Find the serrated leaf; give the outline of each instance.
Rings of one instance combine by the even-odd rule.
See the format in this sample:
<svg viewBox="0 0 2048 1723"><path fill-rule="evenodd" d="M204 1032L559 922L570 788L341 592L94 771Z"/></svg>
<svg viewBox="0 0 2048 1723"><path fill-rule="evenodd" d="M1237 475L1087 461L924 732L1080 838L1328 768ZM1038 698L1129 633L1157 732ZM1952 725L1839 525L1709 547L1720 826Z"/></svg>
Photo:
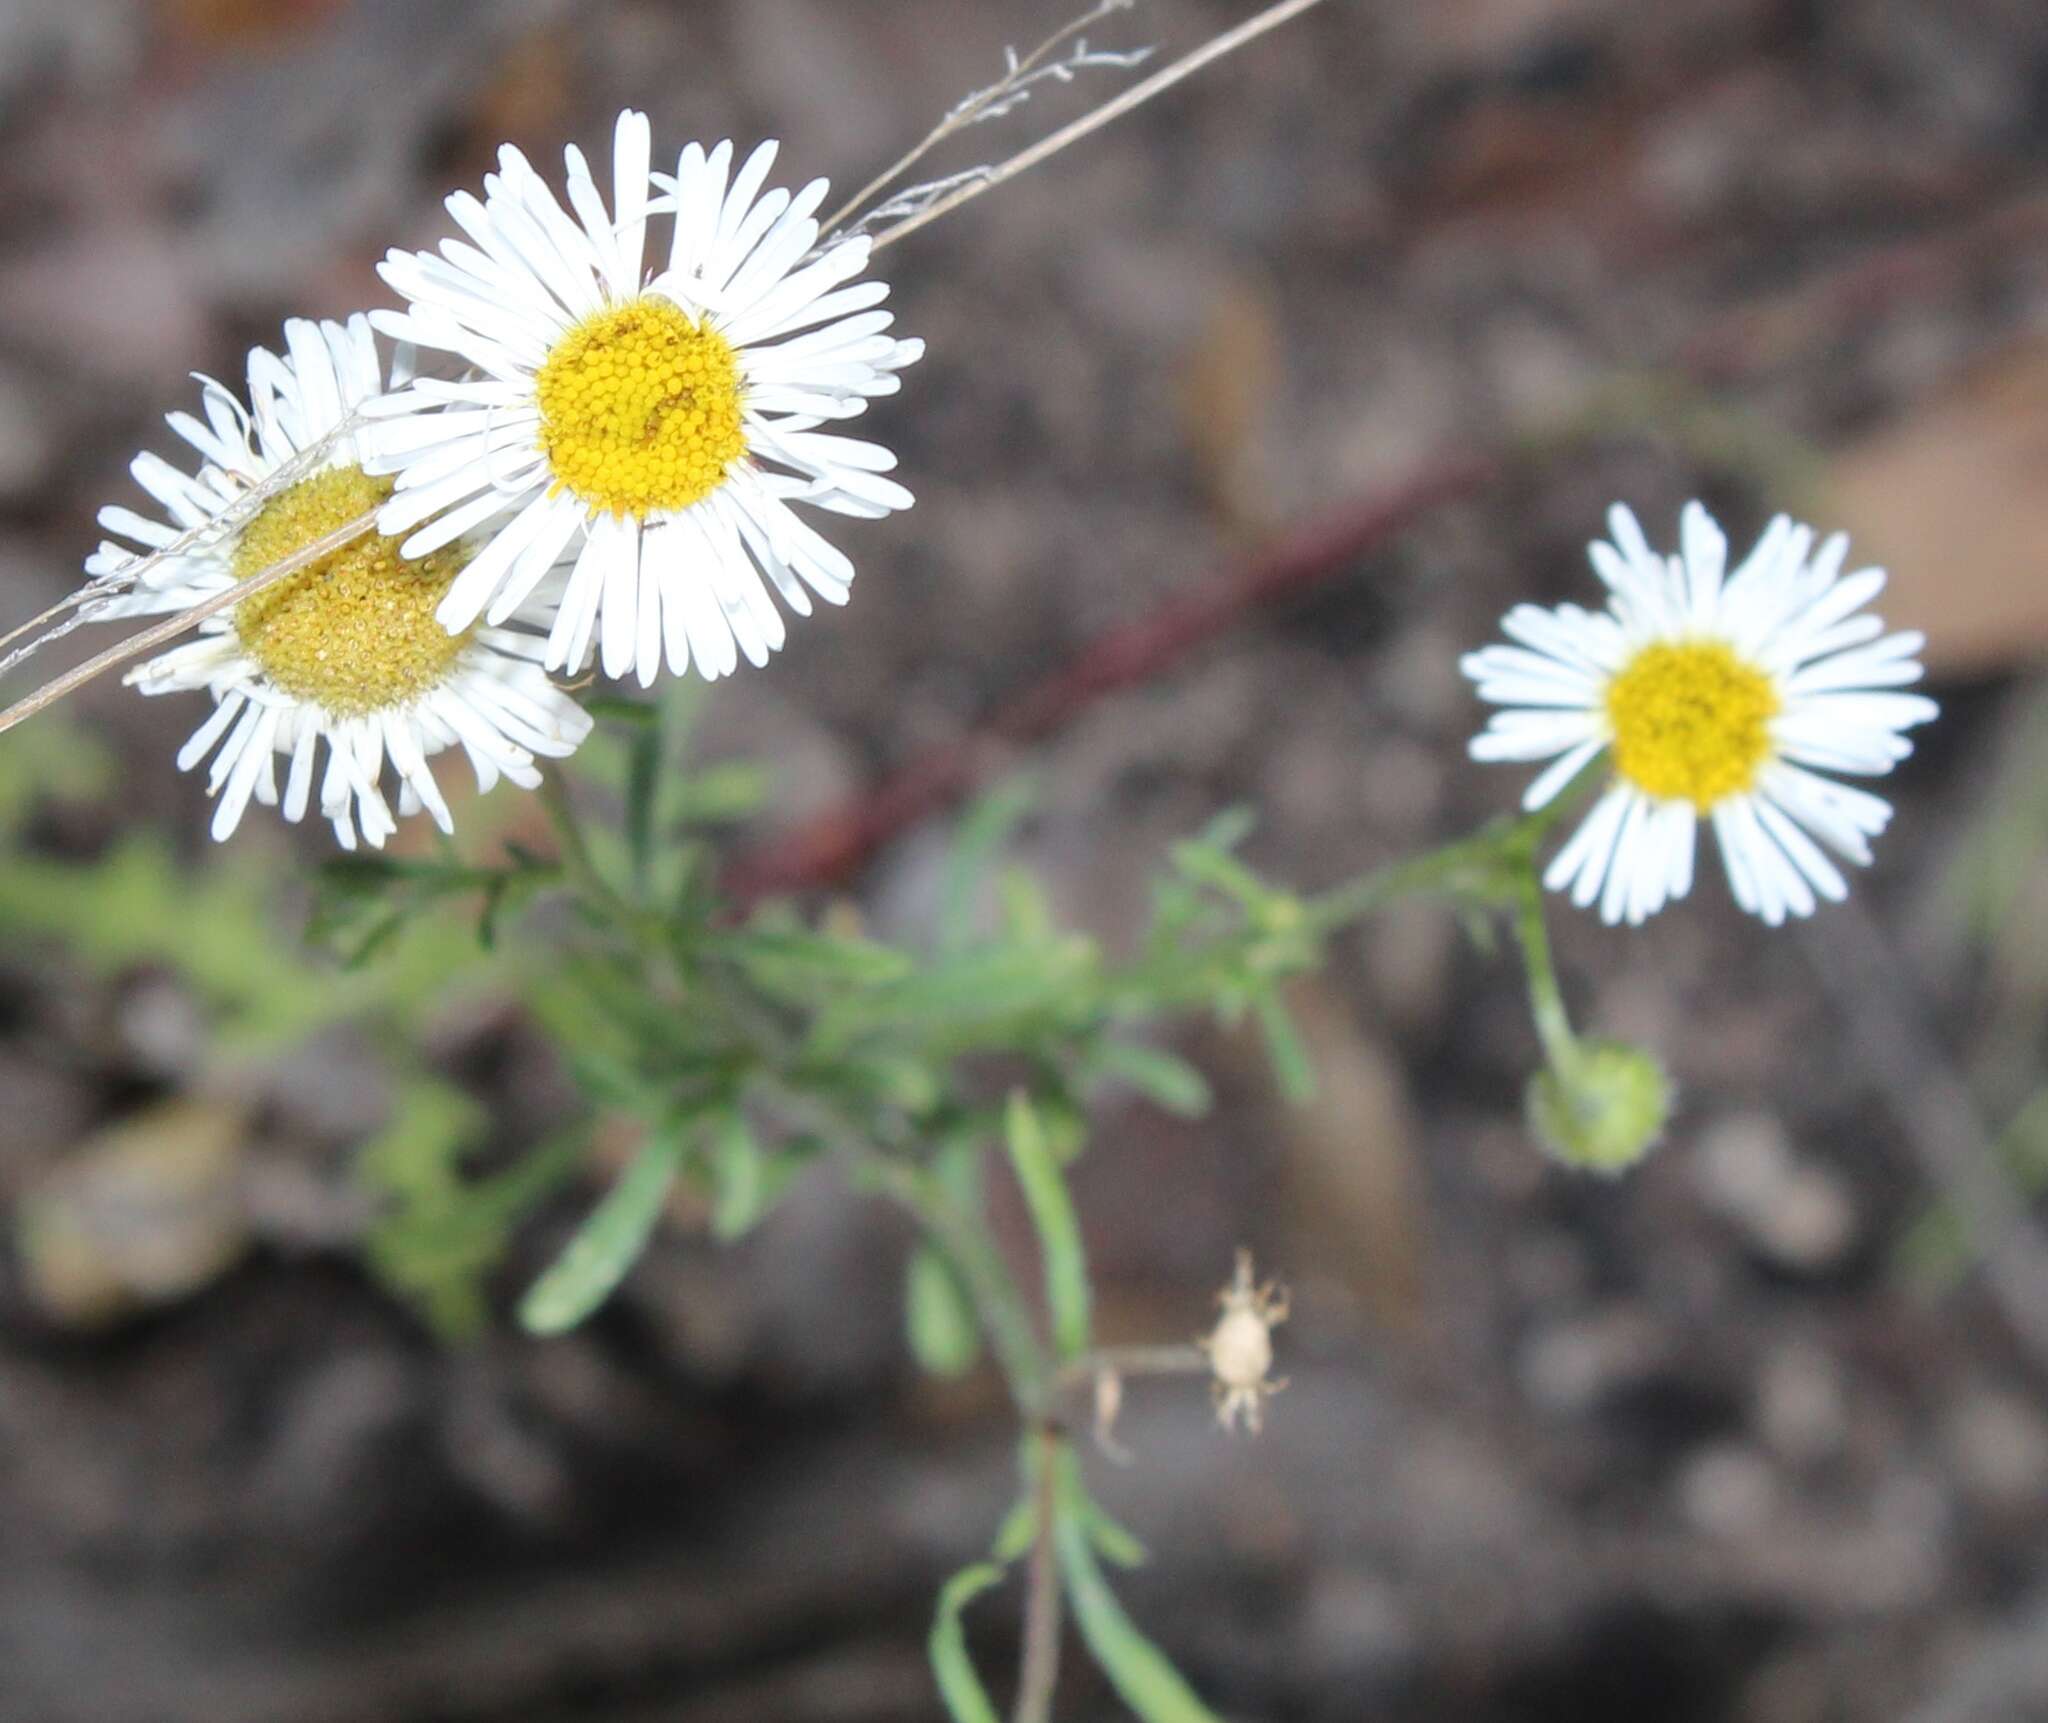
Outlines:
<svg viewBox="0 0 2048 1723"><path fill-rule="evenodd" d="M1011 1161L1038 1235L1044 1262L1046 1292L1056 1353L1063 1361L1078 1358L1088 1350L1090 1339L1090 1291L1078 1224L1066 1183L1035 1108L1021 1091L1012 1094L1006 1116L1006 1139Z"/></svg>
<svg viewBox="0 0 2048 1723"><path fill-rule="evenodd" d="M610 1296L643 1253L657 1223L680 1160L682 1135L672 1128L652 1138L549 1269L531 1287L520 1305L520 1321L529 1331L544 1335L560 1334L580 1324Z"/></svg>
<svg viewBox="0 0 2048 1723"><path fill-rule="evenodd" d="M1002 1568L981 1562L957 1573L942 1589L928 1647L936 1681L952 1723L1000 1723L999 1714L977 1674L966 1643L962 1613L968 1603L1003 1580Z"/></svg>

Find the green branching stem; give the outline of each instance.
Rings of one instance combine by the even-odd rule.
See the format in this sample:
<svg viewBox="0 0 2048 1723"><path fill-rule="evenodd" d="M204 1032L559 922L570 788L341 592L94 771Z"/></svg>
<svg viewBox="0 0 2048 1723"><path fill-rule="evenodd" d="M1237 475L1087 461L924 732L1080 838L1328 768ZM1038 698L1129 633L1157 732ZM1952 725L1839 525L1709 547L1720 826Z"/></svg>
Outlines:
<svg viewBox="0 0 2048 1723"><path fill-rule="evenodd" d="M703 899L672 909L651 893L662 832L650 810L663 767L658 737L633 754L627 799L627 886L608 877L558 775L547 778L541 797L558 834L560 880L604 944L598 964L631 998L610 996L628 1052L593 1056L618 1079L610 1098L676 1134L679 1145L730 1141L750 1193L770 1188L752 1156L793 1154L797 1140L838 1155L857 1183L905 1209L945 1262L1002 1375L1025 1434L1024 1497L992 1569L972 1575L974 1589L1027 1555L1024 1647L1013 1723L1049 1723L1065 1609L1120 1690L1159 1716L1208 1718L1169 1663L1122 1615L1097 1565L1092 1541L1108 1535L1082 1489L1067 1431L1077 1397L1094 1390L1101 1418L1125 1378L1207 1375L1210 1361L1195 1345L1093 1347L1088 1278L1065 1171L1073 1121L1104 1047L1144 1048L1122 1038L1192 1013L1253 1011L1273 1041L1295 1046L1279 993L1289 979L1321 968L1332 939L1395 904L1422 899L1509 924L1523 956L1536 1029L1552 1069L1569 1068L1578 1054L1544 931L1537 850L1579 795L1307 897L1268 883L1232 850L1243 823L1227 820L1175 852L1152 933L1129 959L1103 963L1088 940L1057 934L1038 905L984 947L967 930L924 959L825 926L814 931L775 909L735 930ZM961 1161L1005 1142L1040 1245L1045 1310L999 1241ZM1001 1107L979 1092L968 1060L987 1051L1023 1060L1030 1074ZM944 1665L960 1694L973 1688L956 1620L963 1590L939 1624ZM623 1265L606 1256L589 1284L607 1283ZM693 1145L647 1176L693 1165ZM1159 1092L1201 1091L1168 1072ZM1111 1077L1144 1064L1103 1059Z"/></svg>

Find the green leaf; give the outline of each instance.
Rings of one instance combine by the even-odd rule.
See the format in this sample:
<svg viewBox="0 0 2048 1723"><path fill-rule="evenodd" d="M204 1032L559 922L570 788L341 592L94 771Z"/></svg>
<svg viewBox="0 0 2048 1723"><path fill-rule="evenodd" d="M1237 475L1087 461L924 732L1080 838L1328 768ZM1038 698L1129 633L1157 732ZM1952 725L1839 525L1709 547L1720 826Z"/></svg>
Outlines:
<svg viewBox="0 0 2048 1723"><path fill-rule="evenodd" d="M703 768L674 782L669 800L669 813L675 824L712 826L729 824L752 817L767 800L772 778L767 769L747 762L729 762Z"/></svg>
<svg viewBox="0 0 2048 1723"><path fill-rule="evenodd" d="M1006 1138L1011 1160L1038 1235L1044 1260L1047 1302L1051 1313L1055 1349L1062 1361L1078 1358L1088 1350L1090 1339L1090 1291L1078 1224L1066 1183L1038 1116L1028 1097L1021 1091L1011 1094L1006 1117Z"/></svg>
<svg viewBox="0 0 2048 1723"><path fill-rule="evenodd" d="M659 727L662 715L660 706L652 702L627 697L607 695L590 695L582 702L592 718L601 722L613 722L639 730L651 730Z"/></svg>
<svg viewBox="0 0 2048 1723"><path fill-rule="evenodd" d="M1088 1503L1087 1528L1096 1551L1105 1559L1122 1568L1134 1569L1144 1565L1148 1559L1148 1553L1143 1543L1091 1499Z"/></svg>
<svg viewBox="0 0 2048 1723"><path fill-rule="evenodd" d="M946 869L937 921L937 945L941 952L957 952L972 944L978 896L997 855L1029 812L1038 795L1035 779L1023 777L998 786L975 802L962 821Z"/></svg>
<svg viewBox="0 0 2048 1723"><path fill-rule="evenodd" d="M1175 845L1170 853L1173 864L1186 877L1250 908L1261 907L1273 895L1270 888L1248 867L1225 850L1200 840L1188 840Z"/></svg>
<svg viewBox="0 0 2048 1723"><path fill-rule="evenodd" d="M889 1031L922 1035L928 1057L945 1057L986 1045L1013 1049L1039 1022L1054 1023L1086 1002L1100 968L1095 946L1085 938L1068 936L1029 946L975 949L892 984L869 988L836 1001L821 1014L812 1035L815 1047L822 1052L837 1052L864 1036Z"/></svg>
<svg viewBox="0 0 2048 1723"><path fill-rule="evenodd" d="M720 1130L710 1150L714 1198L710 1223L713 1236L721 1242L733 1242L757 1226L817 1150L806 1138L773 1150L764 1147L755 1139L744 1121L734 1116Z"/></svg>
<svg viewBox="0 0 2048 1723"><path fill-rule="evenodd" d="M1316 1092L1316 1078L1312 1063L1291 1016L1276 992L1264 989L1252 995L1251 1002L1271 1063L1284 1098L1293 1104L1301 1105L1313 1100Z"/></svg>
<svg viewBox="0 0 2048 1723"><path fill-rule="evenodd" d="M355 1175L382 1203L364 1241L369 1267L388 1288L410 1302L446 1341L473 1339L486 1322L485 1278L500 1264L514 1227L570 1174L582 1157L586 1135L580 1130L563 1131L499 1174L478 1180L463 1176L462 1161L484 1134L484 1112L464 1094L434 1079L420 1079L401 1086L389 1123L360 1151Z"/></svg>
<svg viewBox="0 0 2048 1723"><path fill-rule="evenodd" d="M1060 1457L1060 1486L1063 1510L1057 1517L1055 1538L1075 1622L1090 1652L1126 1705L1145 1723L1221 1723L1216 1714L1203 1704L1163 1652L1137 1629L1111 1591L1096 1560L1096 1542L1089 1523L1093 1508L1080 1482L1078 1464L1069 1452Z"/></svg>
<svg viewBox="0 0 2048 1723"><path fill-rule="evenodd" d="M1052 905L1044 887L1034 875L1020 867L1003 870L997 882L1003 936L1012 943L1027 946L1057 938L1057 924Z"/></svg>
<svg viewBox="0 0 2048 1723"><path fill-rule="evenodd" d="M705 952L739 965L757 984L777 993L868 988L899 982L912 974L914 966L910 956L874 941L814 932L800 927L756 926L706 941Z"/></svg>
<svg viewBox="0 0 2048 1723"><path fill-rule="evenodd" d="M657 722L635 730L629 746L625 792L624 819L629 871L636 895L644 896L650 879L656 839L656 820L664 753L664 738L656 707Z"/></svg>
<svg viewBox="0 0 2048 1723"><path fill-rule="evenodd" d="M1037 1513L1035 1501L1028 1495L1016 1502L999 1529L991 1548L992 1559L1005 1565L1020 1558L1031 1550L1037 1537Z"/></svg>
<svg viewBox="0 0 2048 1723"><path fill-rule="evenodd" d="M1099 1076L1122 1081L1167 1111L1188 1119L1206 1116L1213 1103L1211 1087L1201 1071L1169 1051L1134 1042L1106 1041L1095 1052L1095 1066Z"/></svg>
<svg viewBox="0 0 2048 1723"><path fill-rule="evenodd" d="M642 1254L658 1220L679 1163L682 1145L680 1133L671 1128L652 1138L553 1264L531 1287L520 1306L520 1321L529 1331L544 1335L561 1334L581 1323L609 1297Z"/></svg>
<svg viewBox="0 0 2048 1723"><path fill-rule="evenodd" d="M952 1265L930 1246L921 1246L910 1256L906 1271L906 1312L909 1343L922 1369L939 1378L957 1378L972 1369L981 1356L981 1338L971 1305Z"/></svg>
<svg viewBox="0 0 2048 1723"><path fill-rule="evenodd" d="M974 1668L966 1642L962 1614L968 1602L1003 1581L1003 1568L982 1562L956 1573L942 1590L929 1643L929 1655L940 1692L952 1723L1001 1723L998 1712Z"/></svg>
<svg viewBox="0 0 2048 1723"><path fill-rule="evenodd" d="M1211 848L1223 851L1234 851L1257 827L1257 814L1250 806L1238 805L1223 810L1214 816L1195 841Z"/></svg>

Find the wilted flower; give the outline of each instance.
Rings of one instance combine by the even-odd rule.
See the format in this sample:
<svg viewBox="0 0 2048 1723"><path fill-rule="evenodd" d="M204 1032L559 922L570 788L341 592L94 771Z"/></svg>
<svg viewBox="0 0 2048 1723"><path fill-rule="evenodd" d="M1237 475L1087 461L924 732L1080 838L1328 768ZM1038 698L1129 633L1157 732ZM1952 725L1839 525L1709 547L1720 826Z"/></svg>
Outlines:
<svg viewBox="0 0 2048 1723"><path fill-rule="evenodd" d="M1862 612L1886 579L1876 568L1841 576L1848 540L1838 533L1815 549L1813 530L1779 516L1736 572L1725 577L1727 540L1696 501L1682 515L1683 555L1666 557L1651 550L1632 512L1618 505L1609 516L1615 542L1593 544L1590 557L1610 592L1604 612L1517 605L1502 627L1520 645L1492 645L1462 661L1482 698L1505 706L1470 747L1479 760L1552 762L1523 797L1525 809L1541 809L1605 752L1612 779L1594 809L1553 861L1543 882L1613 922L1639 923L1691 888L1698 823L1711 823L1737 903L1774 925L1846 895L1846 881L1819 843L1860 865L1891 814L1886 801L1819 773L1882 775L1911 752L1901 732L1938 715L1931 699L1894 691L1921 679L1919 633L1884 634L1881 619Z"/></svg>
<svg viewBox="0 0 2048 1723"><path fill-rule="evenodd" d="M589 731L589 717L539 669L543 636L496 626L447 631L434 615L468 558L454 541L420 562L401 560L396 541L370 533L200 622L196 637L133 669L126 680L151 695L206 688L217 707L177 756L182 771L213 755L207 792L218 797L211 830L221 840L234 831L252 797L297 822L311 802L319 742L328 743L317 803L344 847L381 844L397 827L380 785L387 760L400 779L399 813L428 809L444 831L453 826L428 758L460 745L486 791L502 776L528 788L540 782L534 756L566 757ZM285 326L286 356L251 351L247 409L220 383L203 381L204 423L178 412L168 422L204 459L191 476L145 452L131 470L170 518L156 522L122 506L102 510L101 525L151 552L177 548L143 569L133 589L92 609L101 618L182 610L224 591L359 519L390 496L391 481L366 474L355 436L335 433L386 386L371 328L360 315L345 324L292 321ZM560 579L538 582L502 620L549 624ZM125 568L134 553L109 542L85 564L101 578ZM213 533L205 530L268 481L275 492ZM289 761L281 794L275 770L279 757Z"/></svg>
<svg viewBox="0 0 2048 1723"><path fill-rule="evenodd" d="M923 344L892 337L884 283L850 285L866 266L872 242L854 237L816 250L826 182L762 191L778 146L764 143L733 174L733 145L685 148L672 182L651 174L647 117L628 110L616 121L612 209L607 210L580 150L566 151L569 214L519 151L506 145L481 200L459 191L446 204L469 240L444 240L439 254L392 251L380 271L410 307L373 316L387 334L464 359L478 375L462 382L421 378L379 410L402 415L379 432L379 469L397 474L397 492L380 519L411 556L427 556L469 531L490 527L490 541L443 598L439 618L451 631L508 617L565 554L575 565L547 650L549 667L581 664L595 636L606 673L651 682L661 662L716 678L745 658L759 666L786 639L763 576L798 615L817 597L843 604L854 565L795 513L794 504L870 519L911 506L910 493L882 475L896 464L888 449L818 428L860 414L870 398L893 393ZM643 267L650 215L674 212L668 259L650 278Z"/></svg>

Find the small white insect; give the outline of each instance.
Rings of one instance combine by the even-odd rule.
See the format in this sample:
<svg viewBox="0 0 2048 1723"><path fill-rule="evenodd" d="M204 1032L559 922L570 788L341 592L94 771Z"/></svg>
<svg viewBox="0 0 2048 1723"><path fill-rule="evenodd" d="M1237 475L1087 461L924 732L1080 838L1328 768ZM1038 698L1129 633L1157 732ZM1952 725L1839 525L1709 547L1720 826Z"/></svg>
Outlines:
<svg viewBox="0 0 2048 1723"><path fill-rule="evenodd" d="M1214 1379L1211 1387L1219 1422L1225 1430L1234 1430L1241 1416L1246 1430L1255 1436L1262 1430L1264 1401L1285 1389L1288 1380L1269 1377L1273 1361L1272 1329L1287 1319L1291 1305L1287 1291L1274 1280L1256 1286L1251 1251L1239 1249L1233 1281L1217 1295L1222 1314L1212 1331L1196 1342L1209 1358Z"/></svg>

